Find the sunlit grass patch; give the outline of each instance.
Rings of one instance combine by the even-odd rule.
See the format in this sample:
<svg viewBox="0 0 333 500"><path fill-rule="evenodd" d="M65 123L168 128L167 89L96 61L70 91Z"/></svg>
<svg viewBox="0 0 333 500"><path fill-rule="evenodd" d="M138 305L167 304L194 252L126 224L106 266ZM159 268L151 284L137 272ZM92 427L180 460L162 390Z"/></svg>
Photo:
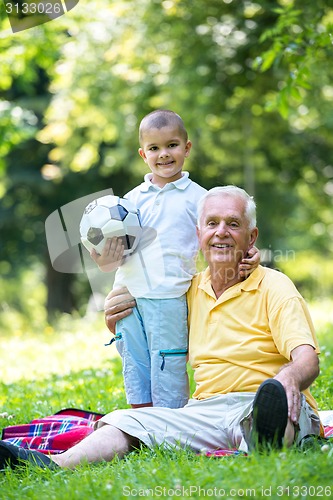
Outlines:
<svg viewBox="0 0 333 500"><path fill-rule="evenodd" d="M329 330L333 331L333 299L328 298L318 301L309 303L309 307L312 319L315 327L317 331L320 335L326 335L326 331ZM333 346L333 339L332 344Z"/></svg>
<svg viewBox="0 0 333 500"><path fill-rule="evenodd" d="M121 370L121 362L117 357L112 360L104 361L99 367L92 369L84 369L64 375L53 375L33 380L22 380L9 384L0 383L0 404L2 419L0 415L0 429L6 426L21 423L27 423L32 419L50 415L64 408L79 408L101 413L105 413L121 407L126 407L126 403Z"/></svg>
<svg viewBox="0 0 333 500"><path fill-rule="evenodd" d="M2 355L1 372L1 382L9 383L23 379L28 380L39 379L47 377L51 374L66 374L90 367L96 368L102 366L103 362L113 358L118 355L114 345L106 347L104 344L108 342L111 336L104 323L104 316L100 313L95 315L74 319L70 316L65 316L54 326L47 325L37 332L19 330L11 335L5 333L0 335L0 347Z"/></svg>
<svg viewBox="0 0 333 500"><path fill-rule="evenodd" d="M328 298L319 302L310 303L309 308L316 330L321 352L319 359L320 361L320 376L316 379L311 388L311 391L317 402L319 410L333 410L333 393L332 389L333 371L333 301Z"/></svg>

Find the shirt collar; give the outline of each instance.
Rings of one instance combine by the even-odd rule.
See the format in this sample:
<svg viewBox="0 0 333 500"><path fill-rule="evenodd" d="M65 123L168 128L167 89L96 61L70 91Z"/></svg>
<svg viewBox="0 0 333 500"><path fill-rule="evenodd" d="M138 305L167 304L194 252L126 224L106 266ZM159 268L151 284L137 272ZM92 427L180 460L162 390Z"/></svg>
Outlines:
<svg viewBox="0 0 333 500"><path fill-rule="evenodd" d="M247 279L240 283L241 289L245 291L249 291L258 289L261 282L265 275L265 269L263 266L259 265L251 274Z"/></svg>
<svg viewBox="0 0 333 500"><path fill-rule="evenodd" d="M232 290L241 292L242 291L250 291L258 289L259 286L265 274L265 271L263 267L259 265L251 274L247 279L230 287L225 293ZM207 267L206 270L201 273L200 277L200 281L198 287L206 292L210 296L217 300L211 285L211 277L209 267ZM221 297L224 295L223 293Z"/></svg>
<svg viewBox="0 0 333 500"><path fill-rule="evenodd" d="M189 172L183 170L181 178L175 181L168 183L162 188L157 186L151 182L152 174L148 172L144 177L144 182L140 186L140 192L147 192L150 190L161 191L159 190L166 189L164 190L176 188L180 190L184 190L191 182L189 178Z"/></svg>

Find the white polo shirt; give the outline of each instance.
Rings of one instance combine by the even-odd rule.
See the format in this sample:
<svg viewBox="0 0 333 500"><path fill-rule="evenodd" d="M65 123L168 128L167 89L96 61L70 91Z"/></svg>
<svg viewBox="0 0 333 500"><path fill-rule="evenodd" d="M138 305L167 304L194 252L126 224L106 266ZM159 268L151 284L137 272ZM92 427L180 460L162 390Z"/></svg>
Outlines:
<svg viewBox="0 0 333 500"><path fill-rule="evenodd" d="M144 234L137 249L117 271L115 279L114 288L125 285L134 297L157 298L176 298L187 292L192 278L196 271L195 266L195 259L198 249L198 242L196 231L198 201L207 190L190 180L188 172L182 172L182 178L166 184L162 189L151 182L152 173L145 175L144 182L125 195L140 211Z"/></svg>

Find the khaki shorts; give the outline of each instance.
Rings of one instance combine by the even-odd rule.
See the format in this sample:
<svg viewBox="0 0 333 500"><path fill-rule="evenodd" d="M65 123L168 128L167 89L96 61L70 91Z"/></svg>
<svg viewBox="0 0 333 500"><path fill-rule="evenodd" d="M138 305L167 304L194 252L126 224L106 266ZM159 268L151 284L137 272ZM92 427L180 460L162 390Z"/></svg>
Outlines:
<svg viewBox="0 0 333 500"><path fill-rule="evenodd" d="M157 407L117 410L104 416L95 425L95 429L105 424L109 424L138 439L149 447L160 446L176 448L182 448L188 446L197 452L222 448L236 448L244 452L248 452L249 432L251 426L247 425L251 418L252 407L255 393L234 393L225 395L219 395L203 400L197 400L191 399L184 408L173 409ZM311 434L320 435L320 421L318 416L306 402L303 395L297 443L306 435Z"/></svg>

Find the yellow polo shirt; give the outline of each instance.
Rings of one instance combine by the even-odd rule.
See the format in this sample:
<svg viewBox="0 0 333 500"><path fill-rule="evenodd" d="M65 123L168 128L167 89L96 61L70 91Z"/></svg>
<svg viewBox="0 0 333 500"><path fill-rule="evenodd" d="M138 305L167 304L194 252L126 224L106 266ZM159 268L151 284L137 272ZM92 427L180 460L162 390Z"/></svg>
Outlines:
<svg viewBox="0 0 333 500"><path fill-rule="evenodd" d="M189 359L194 372L196 387L193 398L204 399L214 395L235 392L256 392L260 384L268 378L274 377L282 366L291 360L290 354L293 349L304 344L310 344L319 354L319 348L314 329L305 301L287 276L277 271L259 266L246 280L228 288L217 300L211 286L209 269L195 276L188 292L189 322ZM316 410L316 404L308 389L304 392L310 405Z"/></svg>

